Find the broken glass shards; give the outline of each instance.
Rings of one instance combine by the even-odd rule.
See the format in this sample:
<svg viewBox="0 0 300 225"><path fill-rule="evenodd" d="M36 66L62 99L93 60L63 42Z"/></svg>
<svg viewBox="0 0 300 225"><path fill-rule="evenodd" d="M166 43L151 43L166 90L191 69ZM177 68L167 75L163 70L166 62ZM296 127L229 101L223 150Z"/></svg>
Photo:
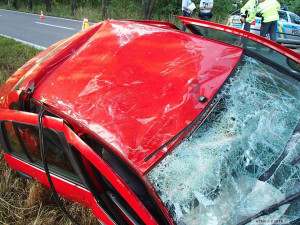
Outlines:
<svg viewBox="0 0 300 225"><path fill-rule="evenodd" d="M224 88L223 97L214 110L193 136L183 142L148 174L149 179L171 215L178 224L235 224L286 198L290 195L300 191L300 162L294 163L300 153L299 134L296 129L300 116L300 87L299 82L252 58L246 56L241 67L237 70L236 74ZM292 203L282 206L275 212L259 219L284 219L290 221L294 221L300 218L299 200Z"/></svg>

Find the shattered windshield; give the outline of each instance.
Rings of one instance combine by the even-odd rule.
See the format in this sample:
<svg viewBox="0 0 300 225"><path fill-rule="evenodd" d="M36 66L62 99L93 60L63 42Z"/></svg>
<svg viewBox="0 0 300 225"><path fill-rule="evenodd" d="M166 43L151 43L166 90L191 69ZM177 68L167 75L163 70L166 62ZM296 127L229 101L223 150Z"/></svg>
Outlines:
<svg viewBox="0 0 300 225"><path fill-rule="evenodd" d="M250 57L244 57L241 65L220 94L221 99L216 107L199 129L187 140L183 142L148 174L149 179L162 201L177 224L213 224L236 224L243 221L268 207L285 199L291 195L300 192L300 146L299 141L300 133L299 129L300 107L300 87L299 82L256 60ZM281 206L277 211L267 215L259 217L256 222L268 220L271 225L280 219L281 223L300 221L300 199Z"/></svg>

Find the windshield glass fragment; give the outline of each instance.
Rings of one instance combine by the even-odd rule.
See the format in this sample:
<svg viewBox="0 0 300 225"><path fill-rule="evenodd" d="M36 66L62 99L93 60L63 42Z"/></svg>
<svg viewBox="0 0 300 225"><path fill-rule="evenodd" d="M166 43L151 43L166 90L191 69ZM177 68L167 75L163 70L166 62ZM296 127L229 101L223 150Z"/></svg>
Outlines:
<svg viewBox="0 0 300 225"><path fill-rule="evenodd" d="M296 128L299 122L300 114L300 87L299 82L250 57L244 57L242 64L238 69L235 75L223 89L222 93L223 97L214 110L200 128L187 140L183 142L148 174L149 179L162 201L177 224L236 224L256 214L266 208L283 200L289 196L300 191L300 162L296 160L300 153L299 132ZM263 216L257 219L282 219L290 222L300 220L300 201L293 201L292 203L281 206L277 211L269 215Z"/></svg>

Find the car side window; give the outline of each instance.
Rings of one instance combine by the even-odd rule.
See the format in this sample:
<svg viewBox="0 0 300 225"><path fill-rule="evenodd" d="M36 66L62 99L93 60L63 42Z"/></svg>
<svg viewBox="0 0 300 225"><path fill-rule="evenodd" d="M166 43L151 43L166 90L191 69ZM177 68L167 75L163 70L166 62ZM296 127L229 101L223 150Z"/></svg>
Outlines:
<svg viewBox="0 0 300 225"><path fill-rule="evenodd" d="M290 18L292 23L296 23L299 24L300 17L297 16L297 15L290 13Z"/></svg>
<svg viewBox="0 0 300 225"><path fill-rule="evenodd" d="M288 20L287 13L283 11L278 11L280 21L283 21L288 22Z"/></svg>
<svg viewBox="0 0 300 225"><path fill-rule="evenodd" d="M114 170L131 189L137 196L151 214L159 224L165 224L166 222L162 214L159 210L158 207L148 192L145 186L138 176L130 169L128 165L124 162L112 152L97 141L89 135L83 135L82 138L110 167ZM114 192L114 188L109 183L102 175L98 175L95 177L99 177L104 180L104 182L110 190ZM98 172L95 168L93 173L97 174ZM92 174L90 171L88 174ZM126 208L130 208L127 205Z"/></svg>
<svg viewBox="0 0 300 225"><path fill-rule="evenodd" d="M5 142L7 146L9 152L13 155L23 160L31 163L39 167L43 167L40 149L39 130L38 126L27 124L13 122L9 121L4 121L6 122L2 122L2 131L4 135ZM66 155L63 144L60 137L59 133L53 130L44 127L43 133L44 137L44 147L48 164L51 172L53 172L66 178L70 179L78 183L82 183L74 170Z"/></svg>

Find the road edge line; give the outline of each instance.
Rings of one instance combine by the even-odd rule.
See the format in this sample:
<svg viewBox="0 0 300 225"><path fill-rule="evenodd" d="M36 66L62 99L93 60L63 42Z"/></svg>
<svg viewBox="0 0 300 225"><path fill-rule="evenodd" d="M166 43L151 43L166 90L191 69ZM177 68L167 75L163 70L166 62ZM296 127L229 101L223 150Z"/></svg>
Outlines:
<svg viewBox="0 0 300 225"><path fill-rule="evenodd" d="M1 36L12 39L23 44L25 44L38 49L40 50L44 50L48 48L38 45L28 42L15 38L5 35L0 33L0 37Z"/></svg>

